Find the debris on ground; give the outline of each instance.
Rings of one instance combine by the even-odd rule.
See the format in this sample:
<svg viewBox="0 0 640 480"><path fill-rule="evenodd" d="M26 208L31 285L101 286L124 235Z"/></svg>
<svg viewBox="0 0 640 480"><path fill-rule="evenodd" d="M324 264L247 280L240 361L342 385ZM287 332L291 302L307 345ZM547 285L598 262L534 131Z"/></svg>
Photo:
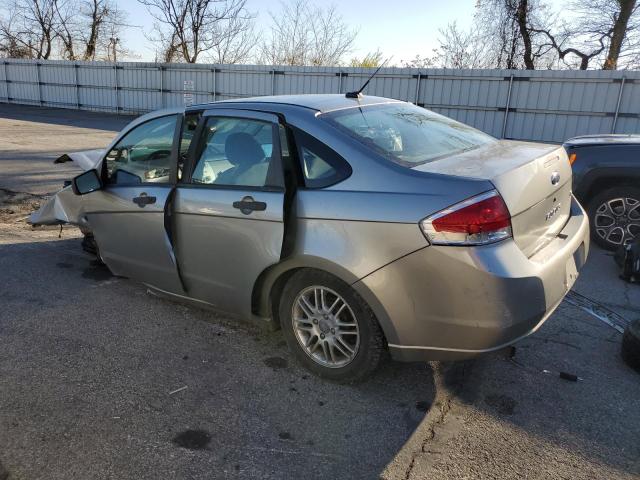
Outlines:
<svg viewBox="0 0 640 480"><path fill-rule="evenodd" d="M518 361L514 358L507 359L513 364L519 367L532 373L541 373L547 375L553 375L558 377L564 380L575 382L584 380L583 378L571 373L563 371L554 371L546 369L541 370L525 365Z"/></svg>
<svg viewBox="0 0 640 480"><path fill-rule="evenodd" d="M541 371L543 374L552 375L556 375L560 378L569 381L577 382L579 380L583 380L583 379L574 374L562 371L558 372L555 372L545 369Z"/></svg>
<svg viewBox="0 0 640 480"><path fill-rule="evenodd" d="M169 391L169 395L172 395L187 389L188 387L186 386L184 386L170 392Z"/></svg>
<svg viewBox="0 0 640 480"><path fill-rule="evenodd" d="M624 329L628 322L625 318L600 303L597 302L572 290L568 292L565 299L568 303L585 311L616 330L620 333L624 333Z"/></svg>

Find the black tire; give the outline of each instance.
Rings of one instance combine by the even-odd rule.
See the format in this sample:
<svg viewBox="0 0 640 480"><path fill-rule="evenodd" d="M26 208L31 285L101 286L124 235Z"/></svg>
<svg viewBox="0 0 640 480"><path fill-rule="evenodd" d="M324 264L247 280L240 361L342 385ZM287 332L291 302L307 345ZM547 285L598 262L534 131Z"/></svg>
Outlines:
<svg viewBox="0 0 640 480"><path fill-rule="evenodd" d="M624 361L633 369L640 373L640 320L635 320L626 328L623 336L621 348L621 355Z"/></svg>
<svg viewBox="0 0 640 480"><path fill-rule="evenodd" d="M93 233L89 232L84 234L84 237L82 241L82 249L86 252L96 257L95 262L99 265L105 265L101 258L99 248L95 239Z"/></svg>
<svg viewBox="0 0 640 480"><path fill-rule="evenodd" d="M341 383L355 383L363 380L372 374L377 368L386 350L386 344L383 333L373 313L366 303L352 287L334 276L322 271L313 269L301 269L291 276L284 288L280 297L279 308L279 318L286 341L290 350L304 367L317 376ZM355 352L353 359L343 366L335 367L324 366L316 361L308 354L298 339L293 323L294 307L298 296L311 286L317 286L329 289L341 296L352 312L359 332L359 344Z"/></svg>
<svg viewBox="0 0 640 480"><path fill-rule="evenodd" d="M612 251L616 250L621 246L620 242L609 241L602 236L603 230L596 227L595 219L599 208L609 201L619 198L627 198L632 199L640 203L640 189L632 186L622 186L608 189L599 193L589 201L588 208L587 207L591 231L591 236L594 242L603 248ZM614 236L613 238L617 240Z"/></svg>

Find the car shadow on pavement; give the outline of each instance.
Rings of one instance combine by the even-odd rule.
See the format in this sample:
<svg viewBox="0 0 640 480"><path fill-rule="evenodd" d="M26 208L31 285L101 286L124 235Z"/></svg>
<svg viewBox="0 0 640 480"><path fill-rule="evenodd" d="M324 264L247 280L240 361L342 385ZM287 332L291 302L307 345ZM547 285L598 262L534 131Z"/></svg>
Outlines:
<svg viewBox="0 0 640 480"><path fill-rule="evenodd" d="M149 294L144 286L112 275L80 250L80 239L0 245L0 318L2 390L0 404L0 461L17 478L256 478L374 478L394 458L423 419L434 398L433 378L429 365L387 362L372 379L357 385L339 385L318 379L298 366L288 352L281 333L234 323L215 313L177 304Z"/></svg>
<svg viewBox="0 0 640 480"><path fill-rule="evenodd" d="M60 108L10 104L0 104L0 117L9 119L68 126L104 130L119 131L137 116L134 115L117 115L113 113L97 112L99 111L76 110Z"/></svg>

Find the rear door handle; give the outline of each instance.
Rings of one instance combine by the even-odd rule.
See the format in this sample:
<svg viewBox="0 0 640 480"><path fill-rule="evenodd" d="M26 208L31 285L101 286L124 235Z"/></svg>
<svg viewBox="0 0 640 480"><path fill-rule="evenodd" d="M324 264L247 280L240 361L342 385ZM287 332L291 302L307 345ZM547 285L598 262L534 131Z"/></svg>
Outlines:
<svg viewBox="0 0 640 480"><path fill-rule="evenodd" d="M137 205L142 208L146 206L147 205L156 203L156 197L154 196L149 196L146 192L142 192L139 197L135 197L131 200Z"/></svg>
<svg viewBox="0 0 640 480"><path fill-rule="evenodd" d="M241 201L237 201L233 202L233 207L239 209L243 214L248 215L254 211L262 211L266 210L267 204L264 202L256 201L250 196L245 196Z"/></svg>

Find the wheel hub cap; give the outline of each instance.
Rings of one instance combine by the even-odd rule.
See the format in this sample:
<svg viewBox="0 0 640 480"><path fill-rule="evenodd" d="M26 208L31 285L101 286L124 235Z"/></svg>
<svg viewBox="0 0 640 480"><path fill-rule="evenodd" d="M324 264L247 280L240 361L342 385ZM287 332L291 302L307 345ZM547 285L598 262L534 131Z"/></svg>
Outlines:
<svg viewBox="0 0 640 480"><path fill-rule="evenodd" d="M356 356L359 346L359 331L357 322L352 310L343 297L329 288L318 286L311 286L301 291L296 298L292 310L292 322L297 340L307 355L320 365L331 368L340 368L351 362Z"/></svg>

